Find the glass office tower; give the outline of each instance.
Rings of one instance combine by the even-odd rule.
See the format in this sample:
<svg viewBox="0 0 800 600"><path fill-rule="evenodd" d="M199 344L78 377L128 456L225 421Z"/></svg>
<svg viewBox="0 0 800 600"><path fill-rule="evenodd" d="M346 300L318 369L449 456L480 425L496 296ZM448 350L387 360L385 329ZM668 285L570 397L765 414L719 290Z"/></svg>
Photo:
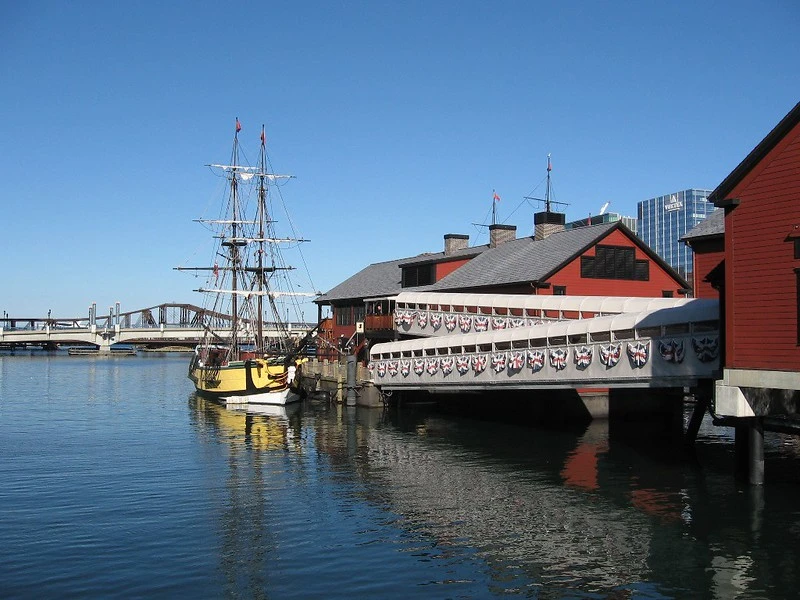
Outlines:
<svg viewBox="0 0 800 600"><path fill-rule="evenodd" d="M707 217L716 207L706 200L712 190L696 189L688 189L643 201L638 203L637 232L639 237L687 280L691 281L693 254L690 248L679 239Z"/></svg>

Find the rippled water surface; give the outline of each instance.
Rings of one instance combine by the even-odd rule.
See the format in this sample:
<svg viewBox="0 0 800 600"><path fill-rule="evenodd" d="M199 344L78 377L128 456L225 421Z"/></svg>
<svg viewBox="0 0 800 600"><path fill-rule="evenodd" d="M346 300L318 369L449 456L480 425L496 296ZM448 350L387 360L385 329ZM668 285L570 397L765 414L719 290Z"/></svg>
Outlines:
<svg viewBox="0 0 800 600"><path fill-rule="evenodd" d="M730 431L704 423L693 461L665 437L626 431L602 421L569 433L439 414L430 409L405 407L398 411L351 409L308 400L279 415L230 411L196 397L186 376L187 357L173 354L102 358L22 354L0 356L0 598L122 597L207 598L481 598L507 596L542 598L794 598L798 585L797 537L800 532L800 455L795 437L767 434L767 485L763 488L744 487L733 479L733 446Z"/></svg>

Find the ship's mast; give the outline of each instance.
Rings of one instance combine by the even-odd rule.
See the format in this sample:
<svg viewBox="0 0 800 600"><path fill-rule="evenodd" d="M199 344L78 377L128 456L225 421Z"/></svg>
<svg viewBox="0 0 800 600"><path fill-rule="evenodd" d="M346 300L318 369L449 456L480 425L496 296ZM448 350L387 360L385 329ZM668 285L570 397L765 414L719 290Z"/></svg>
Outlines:
<svg viewBox="0 0 800 600"><path fill-rule="evenodd" d="M233 358L238 358L238 300L236 292L238 288L238 282L237 269L239 260L238 241L238 221L239 217L237 171L238 161L238 134L242 127L237 116L236 121L231 163L232 167L231 176L231 195L232 209L231 240L223 241L223 245L228 245L229 250L232 280L231 313L231 350Z"/></svg>
<svg viewBox="0 0 800 600"><path fill-rule="evenodd" d="M568 203L563 202L559 202L552 200L551 173L552 169L551 158L551 154L548 153L547 158L547 164L546 187L545 198L539 198L531 196L524 196L525 199L544 203L545 213L551 213L552 205L568 206Z"/></svg>
<svg viewBox="0 0 800 600"><path fill-rule="evenodd" d="M551 156L548 152L547 159L547 178L546 185L545 204L545 208L546 212L551 212L551 202L550 198L551 194L551 173L552 169L551 162Z"/></svg>
<svg viewBox="0 0 800 600"><path fill-rule="evenodd" d="M266 139L264 126L262 123L261 142L260 167L260 180L258 196L258 224L259 228L258 235L259 239L258 246L258 269L256 277L257 281L257 289L259 293L257 296L257 313L256 348L258 352L265 352L265 347L263 333L263 297L262 292L265 286L264 255L265 224L267 220L266 207L266 152L265 143Z"/></svg>

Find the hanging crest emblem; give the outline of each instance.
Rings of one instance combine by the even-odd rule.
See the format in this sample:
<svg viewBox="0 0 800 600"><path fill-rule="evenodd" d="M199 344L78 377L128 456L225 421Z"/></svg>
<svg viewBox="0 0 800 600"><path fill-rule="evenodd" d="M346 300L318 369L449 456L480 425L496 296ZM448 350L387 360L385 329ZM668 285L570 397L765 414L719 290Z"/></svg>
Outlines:
<svg viewBox="0 0 800 600"><path fill-rule="evenodd" d="M608 368L614 367L619 361L621 353L621 344L611 344L607 346L600 346L599 352L600 356L600 362Z"/></svg>
<svg viewBox="0 0 800 600"><path fill-rule="evenodd" d="M441 357L440 364L443 375L449 375L453 370L455 361L451 355L447 357Z"/></svg>
<svg viewBox="0 0 800 600"><path fill-rule="evenodd" d="M471 360L471 366L473 371L478 374L484 371L487 365L488 357L484 354L473 356Z"/></svg>
<svg viewBox="0 0 800 600"><path fill-rule="evenodd" d="M430 358L426 360L426 370L429 375L434 375L439 369L440 363L438 358Z"/></svg>
<svg viewBox="0 0 800 600"><path fill-rule="evenodd" d="M638 342L634 344L628 343L627 348L627 352L634 368L642 368L647 363L649 356L649 342Z"/></svg>
<svg viewBox="0 0 800 600"><path fill-rule="evenodd" d="M492 355L492 367L495 372L499 373L506 369L506 365L507 359L505 351L500 353L496 353Z"/></svg>
<svg viewBox="0 0 800 600"><path fill-rule="evenodd" d="M666 342L662 341L659 341L659 353L666 362L678 363L682 363L685 354L684 349L684 342L675 340L673 339Z"/></svg>
<svg viewBox="0 0 800 600"><path fill-rule="evenodd" d="M591 363L593 354L593 348L585 346L581 346L580 348L574 348L574 361L578 369L584 369L588 367Z"/></svg>
<svg viewBox="0 0 800 600"><path fill-rule="evenodd" d="M527 353L527 363L529 368L531 368L534 373L540 371L544 367L545 357L545 353L540 350L529 350Z"/></svg>
<svg viewBox="0 0 800 600"><path fill-rule="evenodd" d="M506 329L507 325L507 320L502 317L492 317L492 328L495 330L502 330Z"/></svg>
<svg viewBox="0 0 800 600"><path fill-rule="evenodd" d="M509 359L508 364L508 368L509 372L514 373L519 372L524 367L525 363L525 355L523 351L516 351L511 353Z"/></svg>
<svg viewBox="0 0 800 600"><path fill-rule="evenodd" d="M400 363L400 372L403 377L407 377L410 373L411 367L411 362L408 360L401 360Z"/></svg>
<svg viewBox="0 0 800 600"><path fill-rule="evenodd" d="M711 362L717 359L719 355L719 338L717 337L706 336L701 339L692 338L692 346L699 360L704 363Z"/></svg>
<svg viewBox="0 0 800 600"><path fill-rule="evenodd" d="M470 368L470 356L458 356L456 359L456 369L460 375L464 375Z"/></svg>
<svg viewBox="0 0 800 600"><path fill-rule="evenodd" d="M550 349L550 365L558 371L565 369L567 364L567 351L563 349L560 348L556 349Z"/></svg>

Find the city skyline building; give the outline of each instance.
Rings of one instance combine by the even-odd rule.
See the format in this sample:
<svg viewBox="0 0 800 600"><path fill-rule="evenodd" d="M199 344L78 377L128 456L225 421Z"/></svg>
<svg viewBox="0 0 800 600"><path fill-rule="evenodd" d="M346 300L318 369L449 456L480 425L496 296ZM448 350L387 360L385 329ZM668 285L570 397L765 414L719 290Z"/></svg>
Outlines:
<svg viewBox="0 0 800 600"><path fill-rule="evenodd" d="M690 231L707 217L715 209L714 205L707 201L707 197L711 194L711 190L696 188L692 188L637 202L637 234L646 244L687 280L691 281L693 266L693 252L687 245L680 241L681 237Z"/></svg>
<svg viewBox="0 0 800 600"><path fill-rule="evenodd" d="M597 215L590 215L586 218L574 220L565 224L565 229L568 230L592 225L596 225L610 223L620 221L634 233L637 233L637 217L625 216L615 212L605 212Z"/></svg>

